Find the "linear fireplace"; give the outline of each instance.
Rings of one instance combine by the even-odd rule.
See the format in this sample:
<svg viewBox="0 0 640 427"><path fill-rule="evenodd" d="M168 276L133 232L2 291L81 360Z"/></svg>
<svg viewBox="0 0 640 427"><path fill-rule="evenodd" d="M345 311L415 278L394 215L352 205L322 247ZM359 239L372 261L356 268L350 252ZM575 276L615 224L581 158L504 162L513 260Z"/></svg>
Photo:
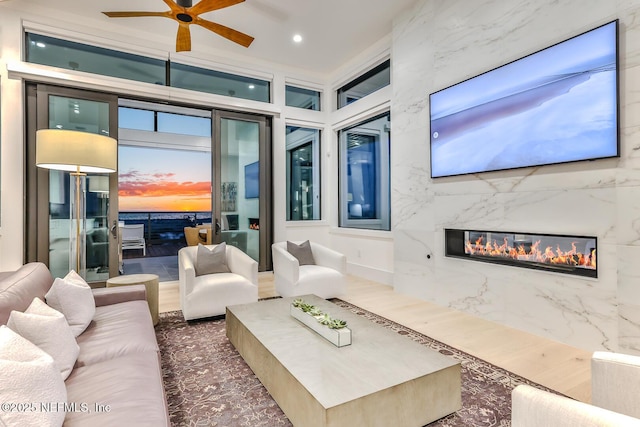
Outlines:
<svg viewBox="0 0 640 427"><path fill-rule="evenodd" d="M597 244L597 237L544 234L530 234L514 232L445 229L445 252L446 256L534 269L538 269L593 278L597 278L597 264L596 260Z"/></svg>

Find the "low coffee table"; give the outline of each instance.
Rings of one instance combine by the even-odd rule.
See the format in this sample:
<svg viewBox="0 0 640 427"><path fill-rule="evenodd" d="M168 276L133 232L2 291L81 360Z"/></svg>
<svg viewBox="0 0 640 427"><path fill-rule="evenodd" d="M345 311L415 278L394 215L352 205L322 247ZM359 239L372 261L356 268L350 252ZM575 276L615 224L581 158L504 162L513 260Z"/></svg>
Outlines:
<svg viewBox="0 0 640 427"><path fill-rule="evenodd" d="M334 317L347 321L352 333L352 345L338 348L290 316L290 305L294 298L275 299L227 307L226 318L226 332L229 339L287 416L295 426L313 427L318 426L422 426L461 409L461 386L460 363L396 333L313 295L299 297Z"/></svg>

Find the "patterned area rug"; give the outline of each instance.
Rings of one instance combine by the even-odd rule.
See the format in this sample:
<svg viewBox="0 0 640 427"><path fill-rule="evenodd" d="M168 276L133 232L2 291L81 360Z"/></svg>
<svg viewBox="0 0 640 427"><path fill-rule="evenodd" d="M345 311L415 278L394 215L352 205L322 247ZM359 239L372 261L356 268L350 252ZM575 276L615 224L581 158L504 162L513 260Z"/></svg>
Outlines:
<svg viewBox="0 0 640 427"><path fill-rule="evenodd" d="M176 427L189 426L251 427L268 426L292 426L290 422L226 337L224 318L210 319L187 323L183 319L180 311L160 314L161 321L155 329L162 356L163 373L172 425ZM527 384L547 390L541 386L375 314L340 300L335 299L334 303L395 332L461 362L462 388L462 410L428 425L441 427L496 426L510 426L511 400L511 389L520 384Z"/></svg>

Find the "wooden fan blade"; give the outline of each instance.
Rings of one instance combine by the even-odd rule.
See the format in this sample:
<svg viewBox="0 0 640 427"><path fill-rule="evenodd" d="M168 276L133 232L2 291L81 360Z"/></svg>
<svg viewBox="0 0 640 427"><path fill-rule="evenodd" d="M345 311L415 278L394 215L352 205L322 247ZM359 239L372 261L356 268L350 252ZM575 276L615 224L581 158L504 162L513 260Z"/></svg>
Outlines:
<svg viewBox="0 0 640 427"><path fill-rule="evenodd" d="M113 18L132 17L148 17L152 16L169 17L166 12L144 12L133 11L129 12L101 12L109 17Z"/></svg>
<svg viewBox="0 0 640 427"><path fill-rule="evenodd" d="M196 15L228 7L246 1L244 0L201 0L194 6L188 9L190 10L188 11Z"/></svg>
<svg viewBox="0 0 640 427"><path fill-rule="evenodd" d="M249 47L255 38L233 29L220 24L215 23L198 17L197 16L193 23L201 26L219 35L228 39L245 47Z"/></svg>
<svg viewBox="0 0 640 427"><path fill-rule="evenodd" d="M189 26L190 25L186 24L180 23L178 30L176 44L176 52L187 51L191 51L191 38Z"/></svg>
<svg viewBox="0 0 640 427"><path fill-rule="evenodd" d="M185 9L173 1L171 0L163 0L166 5L175 13L184 13Z"/></svg>

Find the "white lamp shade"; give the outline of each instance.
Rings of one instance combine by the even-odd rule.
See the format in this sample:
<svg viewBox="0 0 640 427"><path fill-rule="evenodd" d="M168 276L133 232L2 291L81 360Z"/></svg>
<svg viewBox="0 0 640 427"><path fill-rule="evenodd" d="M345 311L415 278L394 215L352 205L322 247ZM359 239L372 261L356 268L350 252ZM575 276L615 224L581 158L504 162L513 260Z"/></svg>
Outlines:
<svg viewBox="0 0 640 427"><path fill-rule="evenodd" d="M97 134L63 129L43 129L36 132L36 165L43 168L86 173L106 173L115 172L117 168L117 141L113 138Z"/></svg>

